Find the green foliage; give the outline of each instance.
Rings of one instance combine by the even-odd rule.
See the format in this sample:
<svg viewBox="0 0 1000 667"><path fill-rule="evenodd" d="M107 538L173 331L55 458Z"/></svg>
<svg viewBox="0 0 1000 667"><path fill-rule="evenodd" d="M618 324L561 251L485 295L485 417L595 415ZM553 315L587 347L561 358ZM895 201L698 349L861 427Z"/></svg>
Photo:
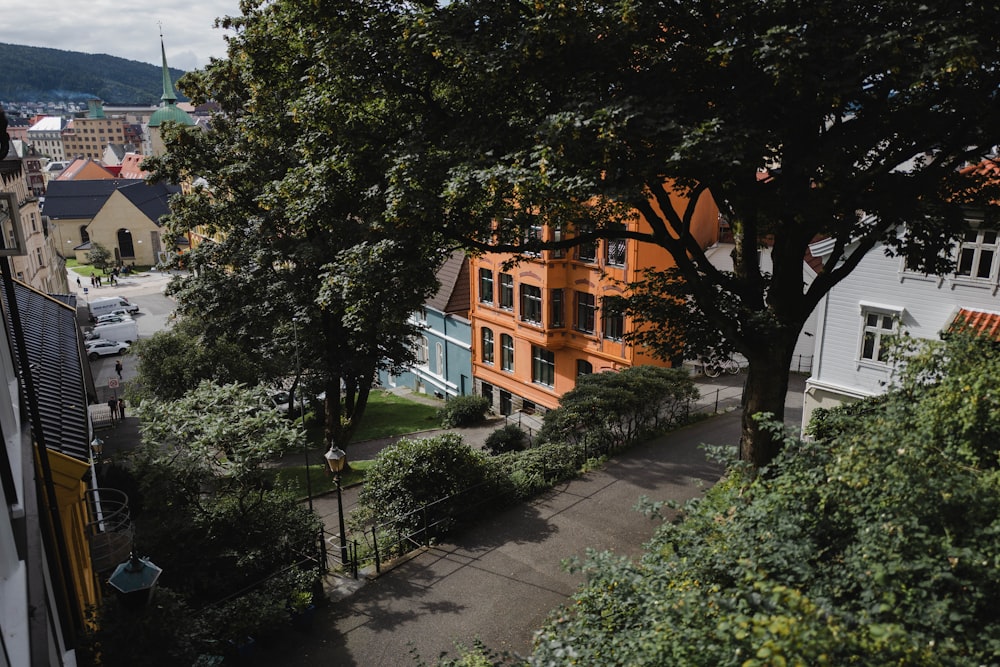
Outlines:
<svg viewBox="0 0 1000 667"><path fill-rule="evenodd" d="M497 495L502 488L502 481L490 459L483 452L470 448L457 434L446 434L425 439L403 439L380 452L368 472L360 494L354 521L392 522L396 529L405 533L440 523L436 530L443 532L450 526L454 518L472 510L481 502ZM436 502L454 495L448 501Z"/></svg>
<svg viewBox="0 0 1000 667"><path fill-rule="evenodd" d="M151 337L141 339L134 344L131 351L138 356L137 378L129 384L131 402L136 404L145 399L168 401L176 400L195 387L203 380L210 380L220 384L237 383L256 384L266 376L266 363L253 359L237 344L224 337L206 336L198 321L188 318L183 318L170 329L156 332Z"/></svg>
<svg viewBox="0 0 1000 667"><path fill-rule="evenodd" d="M87 259L90 264L103 271L107 269L111 264L112 255L110 250L99 243L93 242L90 249L87 253Z"/></svg>
<svg viewBox="0 0 1000 667"><path fill-rule="evenodd" d="M490 454L495 455L513 451L519 451L525 449L528 443L527 434L516 424L508 424L495 430L487 436L485 443L485 448Z"/></svg>
<svg viewBox="0 0 1000 667"><path fill-rule="evenodd" d="M1000 395L1000 353L990 344L965 340L913 350L896 389L879 405L839 412L823 439L805 443L786 437L783 455L758 475L738 466L702 500L687 504L683 521L662 525L638 562L606 554L591 554L583 567L589 579L570 605L553 616L537 638L531 664L690 665L860 664L953 665L991 664L1000 650L1000 617L993 602L1000 596L997 539L1000 525L1000 471L995 438L990 445L978 435L998 428L991 397Z"/></svg>
<svg viewBox="0 0 1000 667"><path fill-rule="evenodd" d="M190 501L199 495L203 486L210 482L246 489L260 485L262 463L292 448L300 446L304 437L300 429L280 415L269 401L266 390L261 387L249 388L240 384L219 385L206 380L176 401L145 400L138 405L137 411L142 424L143 446L136 456L137 464L152 466L157 473L168 475L166 483Z"/></svg>
<svg viewBox="0 0 1000 667"><path fill-rule="evenodd" d="M128 456L129 469L139 490L133 510L137 541L163 570L160 583L174 591L188 605L199 610L203 633L217 641L237 640L274 626L278 619L285 619L288 602L313 590L319 519L283 488L267 489L263 465L271 457L301 442L301 432L272 408L262 388L249 389L239 384L219 385L205 381L176 402L145 401L137 408L143 424L143 443Z"/></svg>
<svg viewBox="0 0 1000 667"><path fill-rule="evenodd" d="M210 648L214 629L200 622L182 596L164 586L158 586L149 604L137 611L123 606L114 595L108 595L98 608L88 610L89 623L86 627L79 650L79 665L106 665L110 667L141 664L153 667L173 667L177 665L195 665L199 655Z"/></svg>
<svg viewBox="0 0 1000 667"><path fill-rule="evenodd" d="M483 421L490 406L489 400L481 396L468 395L451 398L438 410L438 417L442 428L453 428L473 425Z"/></svg>
<svg viewBox="0 0 1000 667"><path fill-rule="evenodd" d="M585 463L585 453L582 447L560 443L545 443L527 450L511 452L497 456L496 461L499 468L508 480L517 498L527 499L551 488L556 484L576 477Z"/></svg>
<svg viewBox="0 0 1000 667"><path fill-rule="evenodd" d="M545 414L539 437L542 441L580 443L585 439L592 452L606 452L613 447L619 447L686 422L689 402L697 398L698 392L688 373L681 369L672 369L649 366L637 366L619 371L580 376L575 387L561 397L559 407Z"/></svg>

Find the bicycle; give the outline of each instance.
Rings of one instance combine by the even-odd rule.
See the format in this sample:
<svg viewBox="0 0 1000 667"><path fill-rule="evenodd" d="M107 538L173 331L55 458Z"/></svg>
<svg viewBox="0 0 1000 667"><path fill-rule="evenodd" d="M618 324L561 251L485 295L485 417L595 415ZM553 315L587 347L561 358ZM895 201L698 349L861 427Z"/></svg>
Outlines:
<svg viewBox="0 0 1000 667"><path fill-rule="evenodd" d="M708 377L713 378L718 377L725 372L736 376L740 371L740 364L731 358L727 358L719 360L707 361L703 364L704 374Z"/></svg>

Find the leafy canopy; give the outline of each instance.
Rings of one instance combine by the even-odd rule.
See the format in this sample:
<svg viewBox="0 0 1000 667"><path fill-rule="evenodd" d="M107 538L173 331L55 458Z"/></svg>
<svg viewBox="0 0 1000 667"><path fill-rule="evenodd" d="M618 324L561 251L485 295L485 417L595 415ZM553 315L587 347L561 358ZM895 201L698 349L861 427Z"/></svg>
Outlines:
<svg viewBox="0 0 1000 667"><path fill-rule="evenodd" d="M1000 617L994 603L1000 593L997 540L1000 481L997 440L979 437L996 431L999 351L989 342L965 340L931 345L911 357L898 388L882 401L827 416L824 439L806 443L788 437L783 454L761 475L749 476L738 466L701 501L686 506L684 520L662 526L637 563L608 554L594 554L584 567L589 579L572 604L555 615L536 638L531 664L726 665L805 664L925 665L990 664L1000 649Z"/></svg>

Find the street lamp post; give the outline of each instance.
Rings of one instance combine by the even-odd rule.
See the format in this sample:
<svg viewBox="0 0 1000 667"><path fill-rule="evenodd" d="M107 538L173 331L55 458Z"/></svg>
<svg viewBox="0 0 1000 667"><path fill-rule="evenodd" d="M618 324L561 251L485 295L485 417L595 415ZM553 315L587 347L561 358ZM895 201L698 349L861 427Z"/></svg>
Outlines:
<svg viewBox="0 0 1000 667"><path fill-rule="evenodd" d="M345 466L347 459L344 451L332 445L330 449L324 456L329 468L334 477L337 493L340 540L341 562L342 566L346 566L347 562L347 548L343 509L342 499L341 478L341 473Z"/></svg>

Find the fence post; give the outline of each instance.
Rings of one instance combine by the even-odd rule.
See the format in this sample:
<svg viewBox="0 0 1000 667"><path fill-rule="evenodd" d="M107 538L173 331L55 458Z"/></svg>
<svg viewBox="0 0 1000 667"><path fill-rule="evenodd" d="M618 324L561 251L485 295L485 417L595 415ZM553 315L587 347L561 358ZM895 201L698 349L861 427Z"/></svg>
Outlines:
<svg viewBox="0 0 1000 667"><path fill-rule="evenodd" d="M720 389L716 389L715 406L714 412L718 414L719 402L719 397Z"/></svg>
<svg viewBox="0 0 1000 667"><path fill-rule="evenodd" d="M375 526L372 526L373 542L375 561L376 570L376 574L380 574L380 558L378 540Z"/></svg>

